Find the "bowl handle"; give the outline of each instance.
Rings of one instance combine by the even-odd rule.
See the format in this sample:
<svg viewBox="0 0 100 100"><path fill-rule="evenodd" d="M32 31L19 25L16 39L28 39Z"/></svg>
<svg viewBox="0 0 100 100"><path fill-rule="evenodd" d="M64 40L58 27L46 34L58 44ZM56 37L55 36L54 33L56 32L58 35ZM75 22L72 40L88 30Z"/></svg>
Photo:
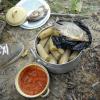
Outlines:
<svg viewBox="0 0 100 100"><path fill-rule="evenodd" d="M50 92L50 91L49 87L46 91L46 93L42 94L41 97L44 98L48 96Z"/></svg>

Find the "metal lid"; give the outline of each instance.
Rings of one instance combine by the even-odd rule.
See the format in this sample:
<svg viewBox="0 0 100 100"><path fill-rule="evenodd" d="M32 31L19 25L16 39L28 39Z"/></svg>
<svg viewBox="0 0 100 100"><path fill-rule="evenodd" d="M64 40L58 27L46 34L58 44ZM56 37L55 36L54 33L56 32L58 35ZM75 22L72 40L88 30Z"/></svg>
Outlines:
<svg viewBox="0 0 100 100"><path fill-rule="evenodd" d="M21 27L25 29L33 29L38 28L44 25L48 20L50 16L50 8L46 1L44 0L22 0L17 4L15 5L18 6L19 6L24 8L27 12L27 16L29 16L33 11L37 9L41 6L43 6L47 9L48 9L46 16L42 19L34 22L30 22L26 21L25 23L20 26Z"/></svg>

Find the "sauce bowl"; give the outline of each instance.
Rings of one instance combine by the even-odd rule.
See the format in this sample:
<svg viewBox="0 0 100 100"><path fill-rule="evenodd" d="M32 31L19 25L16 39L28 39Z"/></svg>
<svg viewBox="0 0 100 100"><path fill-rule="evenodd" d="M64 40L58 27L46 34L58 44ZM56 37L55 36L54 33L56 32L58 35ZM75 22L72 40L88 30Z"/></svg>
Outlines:
<svg viewBox="0 0 100 100"><path fill-rule="evenodd" d="M28 98L35 98L40 96L40 97L45 97L49 95L50 90L49 90L49 81L50 81L49 74L45 67L39 64L35 63L34 64L31 64L26 66L19 71L18 74L16 75L16 78L15 78L15 86L20 95L21 94L23 96ZM40 92L34 95L29 95L29 94L27 94L25 92L23 92L23 90L21 89L21 86L19 85L19 80L21 76L21 74L25 69L29 68L31 66L31 67L34 67L34 66L42 70L42 71L44 71L45 74L46 74L46 77L47 77L47 81L43 90ZM37 73L37 72L36 73ZM37 74L38 75L38 74Z"/></svg>

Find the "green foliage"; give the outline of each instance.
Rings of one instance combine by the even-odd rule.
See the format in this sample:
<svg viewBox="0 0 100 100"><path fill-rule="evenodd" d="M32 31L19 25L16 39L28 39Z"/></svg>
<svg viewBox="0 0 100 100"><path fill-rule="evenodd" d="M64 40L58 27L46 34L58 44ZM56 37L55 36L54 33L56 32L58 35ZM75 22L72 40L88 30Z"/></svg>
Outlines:
<svg viewBox="0 0 100 100"><path fill-rule="evenodd" d="M81 0L70 0L71 4L71 6L70 10L72 13L76 13L81 12L82 7L82 3Z"/></svg>
<svg viewBox="0 0 100 100"><path fill-rule="evenodd" d="M62 10L62 13L65 9L64 5L63 7L61 1L62 0L54 0L54 2L52 2L49 4L51 8L52 12L58 12Z"/></svg>

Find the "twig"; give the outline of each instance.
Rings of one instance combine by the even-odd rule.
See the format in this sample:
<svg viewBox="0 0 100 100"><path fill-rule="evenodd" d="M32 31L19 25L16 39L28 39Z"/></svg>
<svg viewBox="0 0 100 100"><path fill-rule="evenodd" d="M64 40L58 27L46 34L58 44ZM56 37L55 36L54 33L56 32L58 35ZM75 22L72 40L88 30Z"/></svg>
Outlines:
<svg viewBox="0 0 100 100"><path fill-rule="evenodd" d="M88 15L84 15L76 14L67 14L55 13L51 13L51 16L56 16L63 17L76 18L88 19L90 17Z"/></svg>

